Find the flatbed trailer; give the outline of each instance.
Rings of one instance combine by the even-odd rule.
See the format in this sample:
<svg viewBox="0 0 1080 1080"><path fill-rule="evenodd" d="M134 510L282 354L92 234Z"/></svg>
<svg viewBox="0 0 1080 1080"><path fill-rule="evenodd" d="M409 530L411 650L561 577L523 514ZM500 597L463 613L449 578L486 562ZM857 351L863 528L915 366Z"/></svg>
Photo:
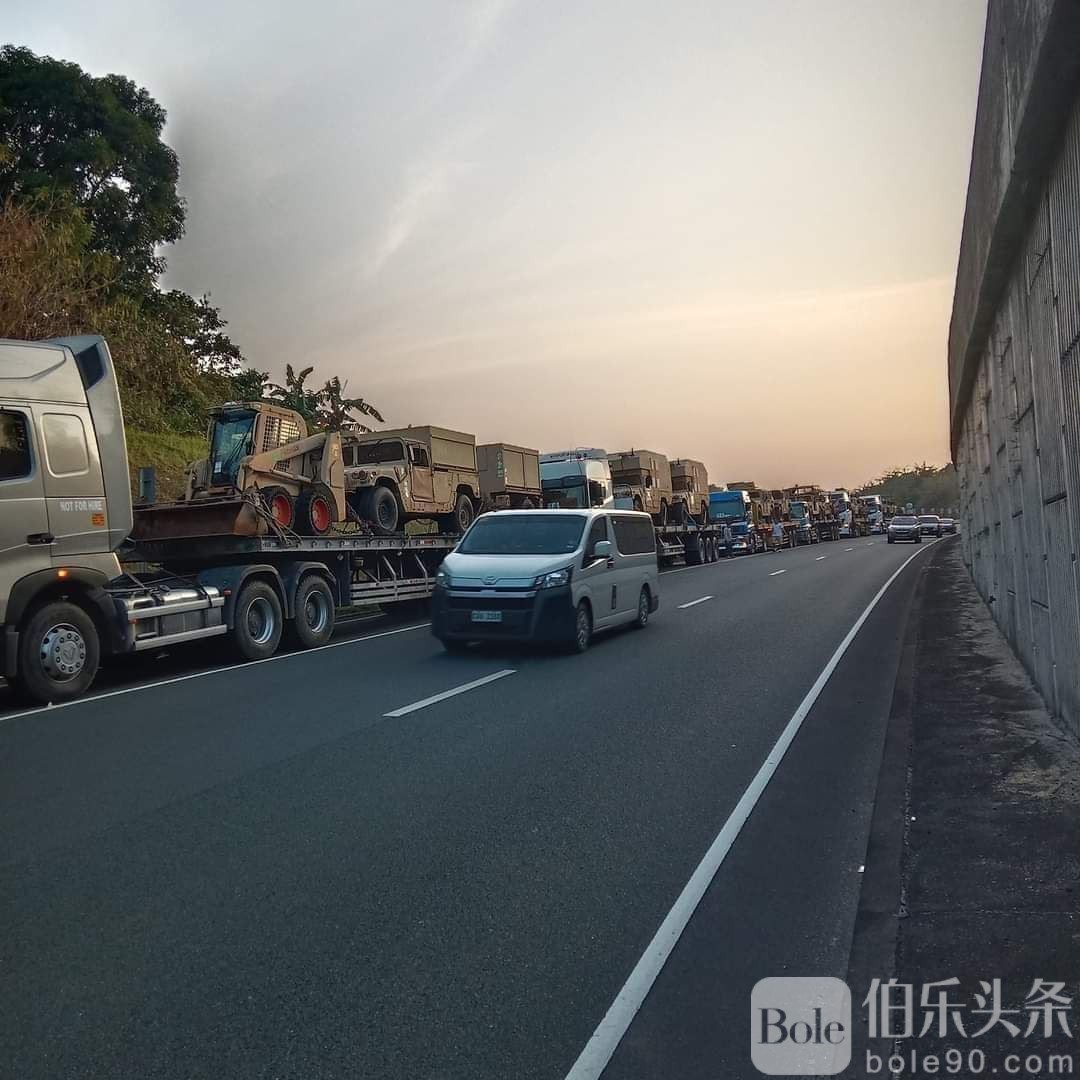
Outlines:
<svg viewBox="0 0 1080 1080"><path fill-rule="evenodd" d="M683 523L655 526L657 558L661 565L680 558L689 566L715 562L727 553L724 526L720 524L701 525L691 519Z"/></svg>

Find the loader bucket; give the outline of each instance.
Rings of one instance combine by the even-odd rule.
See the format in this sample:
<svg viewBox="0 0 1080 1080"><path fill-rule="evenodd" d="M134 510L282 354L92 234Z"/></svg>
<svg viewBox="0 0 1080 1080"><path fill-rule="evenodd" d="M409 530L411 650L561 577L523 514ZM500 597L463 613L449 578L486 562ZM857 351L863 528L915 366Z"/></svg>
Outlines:
<svg viewBox="0 0 1080 1080"><path fill-rule="evenodd" d="M268 525L249 500L238 498L199 500L135 509L132 538L137 541L145 541L230 535L245 537L265 535Z"/></svg>

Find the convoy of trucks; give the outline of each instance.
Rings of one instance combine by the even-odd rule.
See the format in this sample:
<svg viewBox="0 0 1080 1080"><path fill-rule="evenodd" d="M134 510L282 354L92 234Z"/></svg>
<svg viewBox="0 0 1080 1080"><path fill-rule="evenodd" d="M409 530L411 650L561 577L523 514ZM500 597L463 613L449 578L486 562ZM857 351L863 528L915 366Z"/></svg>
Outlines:
<svg viewBox="0 0 1080 1080"><path fill-rule="evenodd" d="M763 548L773 521L781 521L792 544L830 538L834 502L814 487L764 492L749 484L711 492L703 464L639 449L610 455L601 449L583 448L545 454L509 443L480 444L469 434L430 425L375 432L310 432L301 416L270 402L229 403L211 411L206 458L190 465L184 498L169 504L133 505L119 391L107 343L96 335L39 342L0 341L0 673L33 702L62 702L87 690L103 659L217 636L242 660L272 656L283 639L302 649L326 643L341 609L429 599L439 564L478 513L506 508L633 506L653 514L658 560L680 558L692 565ZM412 534L408 522L436 521L438 534Z"/></svg>

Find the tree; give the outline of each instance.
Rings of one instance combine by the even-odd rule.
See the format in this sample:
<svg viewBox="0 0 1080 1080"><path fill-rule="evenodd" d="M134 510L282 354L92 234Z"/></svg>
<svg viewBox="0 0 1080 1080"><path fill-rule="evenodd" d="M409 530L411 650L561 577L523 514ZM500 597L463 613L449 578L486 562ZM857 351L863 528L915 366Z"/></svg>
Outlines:
<svg viewBox="0 0 1080 1080"><path fill-rule="evenodd" d="M240 349L224 331L228 321L223 319L218 308L211 304L209 295L205 293L199 301L178 289L163 293L155 291L146 298L149 305L169 329L183 344L200 370L230 377L238 376L243 368L243 357Z"/></svg>
<svg viewBox="0 0 1080 1080"><path fill-rule="evenodd" d="M374 430L351 415L354 411L370 417L382 424L383 418L376 408L361 397L348 398L344 396L347 385L336 376L327 381L319 395L318 418L319 425L329 431L339 431L346 429L367 432Z"/></svg>
<svg viewBox="0 0 1080 1080"><path fill-rule="evenodd" d="M270 396L284 406L300 414L310 427L317 427L320 392L309 389L306 385L306 381L313 371L313 366L308 366L297 373L291 365L287 363L285 385L273 384L270 389Z"/></svg>
<svg viewBox="0 0 1080 1080"><path fill-rule="evenodd" d="M0 202L10 197L26 201L68 200L82 211L92 231L90 249L112 255L120 262L122 283L128 287L148 287L164 267L155 246L177 240L183 233L185 208L176 188L180 168L175 153L160 139L167 113L145 90L121 75L91 76L75 64L36 55L24 47L4 46L0 51Z"/></svg>
<svg viewBox="0 0 1080 1080"><path fill-rule="evenodd" d="M230 381L231 389L231 399L238 401L259 401L270 394L269 374L252 368L248 368L231 377Z"/></svg>

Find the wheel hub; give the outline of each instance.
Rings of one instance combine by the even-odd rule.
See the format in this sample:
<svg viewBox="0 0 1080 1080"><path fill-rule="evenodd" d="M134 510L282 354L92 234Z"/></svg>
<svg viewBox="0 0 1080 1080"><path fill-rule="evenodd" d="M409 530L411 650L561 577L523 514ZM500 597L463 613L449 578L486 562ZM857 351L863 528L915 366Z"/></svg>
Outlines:
<svg viewBox="0 0 1080 1080"><path fill-rule="evenodd" d="M59 624L50 628L42 638L40 653L43 668L50 678L59 681L68 681L78 676L83 670L86 660L86 644L80 632L70 624Z"/></svg>

